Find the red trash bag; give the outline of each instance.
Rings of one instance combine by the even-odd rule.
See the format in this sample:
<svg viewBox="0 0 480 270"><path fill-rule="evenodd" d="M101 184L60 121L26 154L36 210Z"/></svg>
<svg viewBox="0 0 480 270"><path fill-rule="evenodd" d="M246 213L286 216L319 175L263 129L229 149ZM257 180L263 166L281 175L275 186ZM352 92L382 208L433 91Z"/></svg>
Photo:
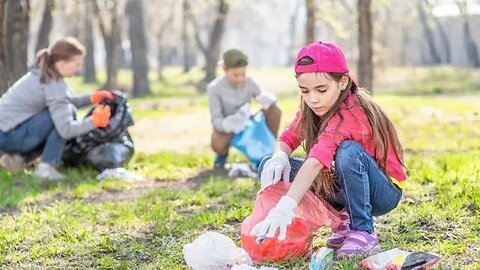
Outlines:
<svg viewBox="0 0 480 270"><path fill-rule="evenodd" d="M256 244L256 237L248 235L256 224L264 220L271 209L275 207L280 198L287 193L291 183L280 181L280 182L268 188L257 196L252 214L243 221L241 228L241 240L242 246L247 252L255 263L260 263L264 261L269 261L273 262L293 258L304 257L308 255L311 250L311 241L316 230L322 226L327 226L335 229L340 223L340 219L337 211L324 200L315 196L311 191L307 192L301 201L296 211L296 216L294 220L287 230L286 239L280 242L275 238L267 238L260 244ZM276 235L278 237L278 229Z"/></svg>

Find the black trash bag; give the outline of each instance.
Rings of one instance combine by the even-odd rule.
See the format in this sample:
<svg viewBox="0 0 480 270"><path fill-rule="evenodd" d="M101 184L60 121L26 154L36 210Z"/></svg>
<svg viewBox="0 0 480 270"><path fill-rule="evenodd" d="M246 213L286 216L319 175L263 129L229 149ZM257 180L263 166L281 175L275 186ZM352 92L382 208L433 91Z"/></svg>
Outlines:
<svg viewBox="0 0 480 270"><path fill-rule="evenodd" d="M100 171L109 168L115 168L124 166L131 158L134 152L134 147L132 139L127 129L130 126L134 124L130 107L125 96L120 91L113 91L115 98L114 100L102 99L101 104L110 106L112 113L109 124L106 128L97 128L85 134L67 141L63 157L64 164L68 166L91 166ZM88 112L86 117L91 116L93 109Z"/></svg>

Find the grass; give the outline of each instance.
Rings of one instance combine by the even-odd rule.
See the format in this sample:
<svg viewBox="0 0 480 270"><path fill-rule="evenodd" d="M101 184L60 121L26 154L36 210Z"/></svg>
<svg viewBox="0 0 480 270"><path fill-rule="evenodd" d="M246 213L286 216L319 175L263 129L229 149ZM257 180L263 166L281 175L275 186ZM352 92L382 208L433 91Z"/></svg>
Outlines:
<svg viewBox="0 0 480 270"><path fill-rule="evenodd" d="M455 95L463 94L467 92L480 92L480 87L479 70L447 66L442 66L434 68L426 68L422 67L410 68L390 68L379 70L377 74L377 83L376 90L403 95L436 95L440 94Z"/></svg>
<svg viewBox="0 0 480 270"><path fill-rule="evenodd" d="M13 175L0 169L0 210L0 269L187 269L182 254L183 245L192 241L202 233L211 230L224 233L240 245L240 223L250 213L258 184L255 180L243 178L233 180L210 170L213 156L206 144L195 150L170 151L137 152L127 168L144 175L147 180L140 182L130 182L115 180L95 181L96 172L87 168L67 169L68 180L59 184L41 185L29 173ZM418 87L379 90L375 98L390 115L396 126L407 153L409 185L405 192L405 198L397 209L374 221L383 249L398 248L411 251L431 251L442 255L443 259L439 269L480 269L480 131L478 106L480 99L475 75L464 77L460 74L476 75L476 71L453 69L445 67L438 69L417 69L413 71L416 75L405 83ZM196 70L186 75L179 75L179 70L168 70L166 78L173 87L164 93L155 92L150 99L134 99L132 103L138 125L162 121L166 118L183 117L206 112L207 108L204 96L191 92L184 82L200 76ZM292 118L298 103L294 88L287 85L279 91L284 112L283 127ZM271 265L283 269L306 269L309 262L303 258ZM334 269L358 269L358 259L335 262ZM264 70L253 70L261 82L274 89L276 81L269 85L268 72ZM323 245L328 230L323 229L313 243L315 248ZM190 130L184 136L192 138L209 135ZM435 90L436 84L444 79L449 82L444 84L444 93ZM234 151L230 161L245 161L243 157ZM272 74L285 77L285 70L275 70ZM140 145L142 138L135 132L134 141ZM397 74L409 74L404 69L391 72ZM158 140L162 140L162 130L150 130L158 133ZM179 96L168 91L179 88ZM186 103L190 106L179 106Z"/></svg>

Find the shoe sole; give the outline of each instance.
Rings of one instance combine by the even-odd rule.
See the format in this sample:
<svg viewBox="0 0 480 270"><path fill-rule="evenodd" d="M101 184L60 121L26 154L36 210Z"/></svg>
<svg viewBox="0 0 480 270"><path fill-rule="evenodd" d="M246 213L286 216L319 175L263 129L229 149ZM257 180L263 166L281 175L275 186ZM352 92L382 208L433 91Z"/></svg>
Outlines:
<svg viewBox="0 0 480 270"><path fill-rule="evenodd" d="M336 237L335 242L340 241L337 243L330 243L334 241L335 240L327 240L326 245L326 246L330 248L334 248L336 249L342 246L346 238L346 236L344 237L337 238ZM342 240L337 240L340 239Z"/></svg>
<svg viewBox="0 0 480 270"><path fill-rule="evenodd" d="M382 252L382 250L380 246L378 245L374 247L365 252L364 252L360 249L356 251L359 251L358 253L355 253L355 251L350 251L346 254L335 254L337 259L346 259L358 256L364 257L368 257L376 254Z"/></svg>

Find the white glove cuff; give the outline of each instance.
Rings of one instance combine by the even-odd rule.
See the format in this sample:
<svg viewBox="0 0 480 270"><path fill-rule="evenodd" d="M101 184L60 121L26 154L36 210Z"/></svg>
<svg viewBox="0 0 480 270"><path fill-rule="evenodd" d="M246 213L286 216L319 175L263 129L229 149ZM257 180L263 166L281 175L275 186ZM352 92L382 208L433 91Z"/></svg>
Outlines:
<svg viewBox="0 0 480 270"><path fill-rule="evenodd" d="M296 201L292 198L286 195L284 196L282 196L278 203L276 207L282 209L287 209L292 211L294 213L298 205Z"/></svg>
<svg viewBox="0 0 480 270"><path fill-rule="evenodd" d="M266 110L270 108L276 101L277 100L274 94L267 92L262 92L261 94L256 97L257 102L258 102L262 105L262 109Z"/></svg>
<svg viewBox="0 0 480 270"><path fill-rule="evenodd" d="M282 159L286 162L288 163L289 161L289 156L284 151L280 151L275 153L274 154L272 157L272 158L274 157L278 157Z"/></svg>

